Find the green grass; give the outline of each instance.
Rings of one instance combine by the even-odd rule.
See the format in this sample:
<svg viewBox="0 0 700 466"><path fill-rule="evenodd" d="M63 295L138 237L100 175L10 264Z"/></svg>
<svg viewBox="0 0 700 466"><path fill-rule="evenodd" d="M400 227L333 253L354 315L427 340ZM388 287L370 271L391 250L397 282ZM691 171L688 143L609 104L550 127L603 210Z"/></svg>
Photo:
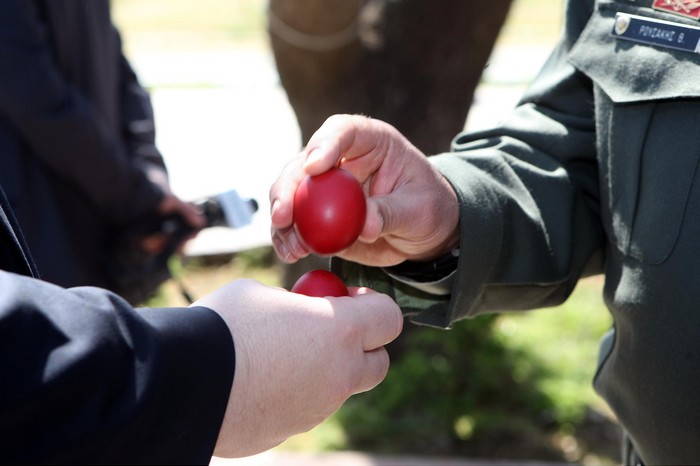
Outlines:
<svg viewBox="0 0 700 466"><path fill-rule="evenodd" d="M612 319L603 301L602 293L603 277L593 277L581 280L570 298L561 306L522 313L502 314L496 324L497 335L514 350L521 350L531 358L519 361L523 365L535 364L539 366L542 375L537 380L538 390L554 402L554 418L566 420L551 441L560 447L566 459L581 464L615 464L618 460L618 447L609 430L616 422L607 405L595 392L592 385L592 380L596 370L600 339L611 327ZM591 424L590 412L597 413L597 423ZM529 367L516 368L516 372L528 373ZM608 426L604 426L600 419L608 419Z"/></svg>

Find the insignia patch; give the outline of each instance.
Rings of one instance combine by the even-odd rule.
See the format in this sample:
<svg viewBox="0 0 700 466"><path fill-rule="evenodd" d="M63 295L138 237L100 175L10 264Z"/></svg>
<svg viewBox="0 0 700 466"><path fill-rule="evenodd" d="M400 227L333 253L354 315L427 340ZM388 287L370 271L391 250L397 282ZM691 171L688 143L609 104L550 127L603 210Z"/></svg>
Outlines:
<svg viewBox="0 0 700 466"><path fill-rule="evenodd" d="M700 1L694 0L654 0L652 7L655 9L668 12L698 20L700 17Z"/></svg>
<svg viewBox="0 0 700 466"><path fill-rule="evenodd" d="M616 16L614 26L614 35L622 36L627 30L631 22L631 19L629 15L621 14L618 13Z"/></svg>

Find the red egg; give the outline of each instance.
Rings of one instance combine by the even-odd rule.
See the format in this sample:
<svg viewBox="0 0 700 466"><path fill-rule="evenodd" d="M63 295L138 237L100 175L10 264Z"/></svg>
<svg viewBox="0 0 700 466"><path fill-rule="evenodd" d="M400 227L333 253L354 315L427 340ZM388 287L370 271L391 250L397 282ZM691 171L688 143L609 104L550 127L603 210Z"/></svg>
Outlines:
<svg viewBox="0 0 700 466"><path fill-rule="evenodd" d="M313 270L306 273L299 278L291 289L292 292L314 297L326 297L330 296L335 297L349 296L349 292L343 281L335 274L326 270L319 269Z"/></svg>
<svg viewBox="0 0 700 466"><path fill-rule="evenodd" d="M360 184L349 172L338 168L333 168L322 174L305 178L298 187L294 199L294 223L296 231L304 245L313 252L319 255L332 255L345 249L355 242L363 229L367 212L366 200Z"/></svg>

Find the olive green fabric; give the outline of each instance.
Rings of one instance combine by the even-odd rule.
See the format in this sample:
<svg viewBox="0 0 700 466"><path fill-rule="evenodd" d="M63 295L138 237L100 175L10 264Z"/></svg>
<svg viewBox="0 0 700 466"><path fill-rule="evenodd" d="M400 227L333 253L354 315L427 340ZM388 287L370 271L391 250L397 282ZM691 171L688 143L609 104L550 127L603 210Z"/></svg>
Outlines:
<svg viewBox="0 0 700 466"><path fill-rule="evenodd" d="M558 304L566 299L582 275L605 273L604 297L616 324L604 342L594 383L620 420L645 464L700 464L700 277L700 191L697 168L700 157L700 55L622 40L610 36L617 11L699 27L698 21L651 8L652 1L572 1L567 4L565 26L560 43L516 109L498 128L455 137L452 153L430 158L454 187L460 201L461 237L459 267L449 299L422 294L388 277L382 270L335 262L335 267L349 283L373 286L394 296L416 322L448 327L453 321L482 313L534 308Z"/></svg>
<svg viewBox="0 0 700 466"><path fill-rule="evenodd" d="M405 315L412 316L414 321L422 324L445 328L450 327L450 322L446 315L446 309L449 304L449 296L442 297L429 294L412 287L405 283L394 279L381 269L364 267L353 263L339 260L334 258L332 262L332 270L350 285L368 287L374 290L391 296L401 308Z"/></svg>

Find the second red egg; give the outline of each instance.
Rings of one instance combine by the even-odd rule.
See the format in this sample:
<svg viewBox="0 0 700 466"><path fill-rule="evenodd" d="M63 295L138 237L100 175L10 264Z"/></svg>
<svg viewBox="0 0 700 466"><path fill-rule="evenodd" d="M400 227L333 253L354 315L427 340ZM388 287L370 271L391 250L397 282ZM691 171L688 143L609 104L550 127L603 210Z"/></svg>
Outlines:
<svg viewBox="0 0 700 466"><path fill-rule="evenodd" d="M336 275L329 271L321 269L317 269L304 273L294 284L290 291L295 293L313 297L338 297L349 296L349 292L344 282Z"/></svg>

